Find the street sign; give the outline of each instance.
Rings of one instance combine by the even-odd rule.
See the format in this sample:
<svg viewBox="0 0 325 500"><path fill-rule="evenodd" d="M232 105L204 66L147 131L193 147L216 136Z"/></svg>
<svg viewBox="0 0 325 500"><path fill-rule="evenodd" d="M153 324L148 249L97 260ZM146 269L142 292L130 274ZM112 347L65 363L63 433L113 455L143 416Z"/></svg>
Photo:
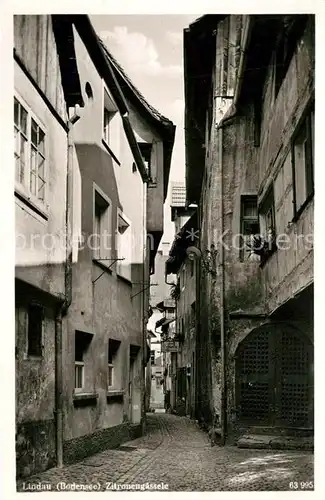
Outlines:
<svg viewBox="0 0 325 500"><path fill-rule="evenodd" d="M178 352L179 350L179 342L172 340L168 340L161 342L161 351L164 352Z"/></svg>

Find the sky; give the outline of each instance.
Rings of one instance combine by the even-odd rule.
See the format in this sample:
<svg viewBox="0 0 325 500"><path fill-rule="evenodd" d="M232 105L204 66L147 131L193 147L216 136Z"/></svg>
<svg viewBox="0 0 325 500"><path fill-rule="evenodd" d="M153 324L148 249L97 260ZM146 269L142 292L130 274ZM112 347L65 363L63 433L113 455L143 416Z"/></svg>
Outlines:
<svg viewBox="0 0 325 500"><path fill-rule="evenodd" d="M95 15L89 16L96 31L103 40L112 54L116 58L132 81L149 103L153 106L176 125L176 136L172 159L170 175L170 181L185 181L184 115L183 51L183 30L201 15ZM165 205L165 230L162 240L172 242L174 235L174 226L170 219L170 209L169 202L170 188Z"/></svg>

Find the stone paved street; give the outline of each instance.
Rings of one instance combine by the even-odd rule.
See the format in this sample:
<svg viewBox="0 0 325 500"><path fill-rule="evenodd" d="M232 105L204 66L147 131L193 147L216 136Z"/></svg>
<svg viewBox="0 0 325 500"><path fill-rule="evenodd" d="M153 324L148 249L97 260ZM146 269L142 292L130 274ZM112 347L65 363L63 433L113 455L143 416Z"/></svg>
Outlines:
<svg viewBox="0 0 325 500"><path fill-rule="evenodd" d="M41 483L43 488L45 484L51 485L51 491L57 491L57 484L62 481L66 484L99 485L101 491L111 488L111 482L121 485L140 483L167 483L170 491L259 491L290 490L289 482L297 482L298 489L310 489L313 482L313 454L310 452L239 449L235 447L211 447L207 434L201 430L195 422L183 417L167 414L149 414L147 432L145 436L125 444L119 449L104 451L76 464L60 469L55 468L17 483L17 491L23 491Z"/></svg>

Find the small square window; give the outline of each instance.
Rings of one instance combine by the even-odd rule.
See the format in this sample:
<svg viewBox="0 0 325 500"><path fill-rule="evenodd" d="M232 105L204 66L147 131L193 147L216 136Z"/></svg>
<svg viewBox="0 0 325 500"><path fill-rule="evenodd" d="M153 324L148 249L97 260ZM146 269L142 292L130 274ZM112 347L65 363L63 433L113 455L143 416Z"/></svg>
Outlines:
<svg viewBox="0 0 325 500"><path fill-rule="evenodd" d="M42 357L42 346L43 328L44 310L42 306L35 304L31 304L28 308L28 347L27 352L28 356Z"/></svg>

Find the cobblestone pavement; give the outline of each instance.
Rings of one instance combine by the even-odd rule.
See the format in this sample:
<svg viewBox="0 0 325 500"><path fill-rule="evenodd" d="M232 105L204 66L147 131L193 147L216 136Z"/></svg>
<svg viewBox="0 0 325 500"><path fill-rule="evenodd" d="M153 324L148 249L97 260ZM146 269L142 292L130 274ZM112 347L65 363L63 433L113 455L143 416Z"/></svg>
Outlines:
<svg viewBox="0 0 325 500"><path fill-rule="evenodd" d="M54 468L23 481L17 481L17 491L25 491L41 487L44 491L46 487L54 491L69 491L76 485L94 491L110 490L115 487L109 483L116 483L122 490L128 485L151 483L168 485L168 491L268 491L298 489L311 489L314 479L313 467L314 461L312 452L240 449L236 447L211 447L207 434L201 430L195 422L187 418L168 414L151 414L147 416L148 422L146 435L123 445L121 449L107 450L86 459L81 462L60 469Z"/></svg>

